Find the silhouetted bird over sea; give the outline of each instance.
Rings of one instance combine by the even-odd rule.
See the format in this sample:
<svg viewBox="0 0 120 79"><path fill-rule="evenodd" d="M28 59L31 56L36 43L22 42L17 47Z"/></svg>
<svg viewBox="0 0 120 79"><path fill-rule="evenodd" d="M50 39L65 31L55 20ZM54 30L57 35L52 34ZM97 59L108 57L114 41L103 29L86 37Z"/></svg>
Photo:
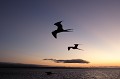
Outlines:
<svg viewBox="0 0 120 79"><path fill-rule="evenodd" d="M44 72L48 75L51 75L55 73L49 72Z"/></svg>
<svg viewBox="0 0 120 79"><path fill-rule="evenodd" d="M76 46L73 47L74 46L69 46L68 48L68 52L71 48L73 49L76 49L84 51L82 50L84 49L79 49L78 46L80 44L73 44Z"/></svg>
<svg viewBox="0 0 120 79"><path fill-rule="evenodd" d="M53 25L56 25L58 27L57 30L53 31L52 34L56 39L57 37L57 33L64 32L73 32L70 30L74 30L72 29L66 29L64 30L62 25L61 24L62 21L58 21L60 22L57 22Z"/></svg>

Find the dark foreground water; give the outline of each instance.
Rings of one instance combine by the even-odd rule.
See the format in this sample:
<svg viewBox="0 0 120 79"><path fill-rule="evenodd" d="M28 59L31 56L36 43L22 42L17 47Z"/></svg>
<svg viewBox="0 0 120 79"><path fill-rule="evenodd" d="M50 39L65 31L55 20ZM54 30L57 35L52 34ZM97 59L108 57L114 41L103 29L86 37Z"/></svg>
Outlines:
<svg viewBox="0 0 120 79"><path fill-rule="evenodd" d="M120 79L120 69L115 69L117 68L111 69L32 69L16 68L0 68L0 79ZM54 73L56 74L48 75L44 72L47 72L50 71Z"/></svg>

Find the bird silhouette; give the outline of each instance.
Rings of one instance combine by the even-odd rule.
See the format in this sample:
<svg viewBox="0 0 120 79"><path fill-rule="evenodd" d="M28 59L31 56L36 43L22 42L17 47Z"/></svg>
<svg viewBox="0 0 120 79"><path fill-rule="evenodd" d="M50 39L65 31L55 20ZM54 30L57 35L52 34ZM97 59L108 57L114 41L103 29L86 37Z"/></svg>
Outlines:
<svg viewBox="0 0 120 79"><path fill-rule="evenodd" d="M51 75L55 73L49 72L44 72L48 75Z"/></svg>
<svg viewBox="0 0 120 79"><path fill-rule="evenodd" d="M58 27L56 31L55 29L52 33L52 34L56 39L57 37L57 33L64 32L73 32L70 30L74 30L72 29L66 29L64 30L62 25L61 22L63 21L60 21L53 24L56 25Z"/></svg>
<svg viewBox="0 0 120 79"><path fill-rule="evenodd" d="M74 46L69 46L68 48L68 52L71 48L73 49L76 49L84 51L82 50L84 49L79 49L78 46L80 44L73 44L76 46L73 47Z"/></svg>

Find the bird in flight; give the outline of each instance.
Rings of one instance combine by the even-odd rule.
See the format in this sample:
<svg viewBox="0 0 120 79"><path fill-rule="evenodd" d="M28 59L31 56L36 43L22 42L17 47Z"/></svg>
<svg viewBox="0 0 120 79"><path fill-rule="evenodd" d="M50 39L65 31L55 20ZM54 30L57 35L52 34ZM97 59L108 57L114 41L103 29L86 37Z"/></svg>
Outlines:
<svg viewBox="0 0 120 79"><path fill-rule="evenodd" d="M80 44L73 44L76 46L73 47L74 46L69 46L68 48L68 52L71 48L73 49L76 49L84 51L82 50L84 49L79 49L78 46Z"/></svg>
<svg viewBox="0 0 120 79"><path fill-rule="evenodd" d="M73 32L70 30L74 30L72 29L63 29L63 27L61 23L63 21L60 21L53 24L56 25L58 27L56 31L55 29L52 33L52 34L56 39L57 37L57 33L64 32Z"/></svg>
<svg viewBox="0 0 120 79"><path fill-rule="evenodd" d="M49 72L44 72L48 75L51 75L55 73Z"/></svg>

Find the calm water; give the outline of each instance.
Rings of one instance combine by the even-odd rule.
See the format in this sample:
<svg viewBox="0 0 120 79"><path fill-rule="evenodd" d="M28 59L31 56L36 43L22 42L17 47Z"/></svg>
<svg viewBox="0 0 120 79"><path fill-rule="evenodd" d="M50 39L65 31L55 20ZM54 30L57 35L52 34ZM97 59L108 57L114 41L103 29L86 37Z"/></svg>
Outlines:
<svg viewBox="0 0 120 79"><path fill-rule="evenodd" d="M0 68L0 79L120 79L120 69L25 69L19 68L21 69L11 68ZM48 72L46 71L50 71L54 73L56 74L48 75L44 72Z"/></svg>

